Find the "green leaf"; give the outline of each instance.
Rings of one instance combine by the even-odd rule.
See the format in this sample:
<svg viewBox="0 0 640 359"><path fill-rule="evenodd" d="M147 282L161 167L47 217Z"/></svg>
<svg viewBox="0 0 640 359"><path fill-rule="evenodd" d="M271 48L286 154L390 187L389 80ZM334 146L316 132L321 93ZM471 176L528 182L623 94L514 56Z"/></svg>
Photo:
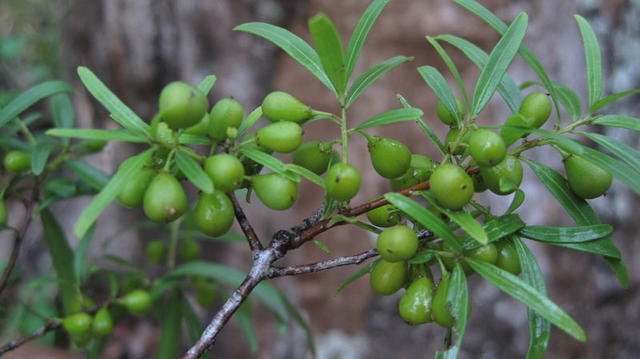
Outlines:
<svg viewBox="0 0 640 359"><path fill-rule="evenodd" d="M419 251L411 259L407 261L410 264L419 264L426 263L430 261L435 258L434 254L431 252L423 251L421 252Z"/></svg>
<svg viewBox="0 0 640 359"><path fill-rule="evenodd" d="M373 25L384 8L391 0L373 0L360 18L351 36L348 47L346 58L346 73L349 78L352 74L365 41Z"/></svg>
<svg viewBox="0 0 640 359"><path fill-rule="evenodd" d="M378 260L368 263L360 268L350 275L338 286L336 290L336 294L337 294L349 285L361 277L371 272L375 264Z"/></svg>
<svg viewBox="0 0 640 359"><path fill-rule="evenodd" d="M324 71L336 90L337 95L340 97L344 94L347 80L346 68L342 42L338 31L334 23L324 14L318 14L310 19L308 23L310 32L316 46L316 51L320 59Z"/></svg>
<svg viewBox="0 0 640 359"><path fill-rule="evenodd" d="M559 101L566 110L573 123L579 119L580 119L582 106L580 98L577 93L567 86L561 83L557 82L553 82L554 87Z"/></svg>
<svg viewBox="0 0 640 359"><path fill-rule="evenodd" d="M261 106L259 106L249 114L246 119L243 120L238 130L238 137L240 137L256 123L262 115L262 110Z"/></svg>
<svg viewBox="0 0 640 359"><path fill-rule="evenodd" d="M347 108L355 102L365 90L375 83L379 78L389 71L407 61L412 61L414 57L396 56L383 61L371 67L359 76L350 87L346 95L345 104Z"/></svg>
<svg viewBox="0 0 640 359"><path fill-rule="evenodd" d="M330 248L324 243L318 240L315 240L312 242L324 252L326 253L330 253Z"/></svg>
<svg viewBox="0 0 640 359"><path fill-rule="evenodd" d="M201 136L188 134L186 133L181 133L177 141L181 144L203 145L212 145L212 143L211 139L205 136Z"/></svg>
<svg viewBox="0 0 640 359"><path fill-rule="evenodd" d="M447 210L438 205L437 201L427 191L420 194L434 206L447 216L470 236L482 245L488 244L488 238L487 234L480 223L468 212L455 212Z"/></svg>
<svg viewBox="0 0 640 359"><path fill-rule="evenodd" d="M79 290L77 284L77 280L74 269L74 254L69 244L65 234L58 221L48 209L44 209L40 213L42 223L45 234L44 239L48 249L57 277L62 299L65 314L71 314L72 305L79 295Z"/></svg>
<svg viewBox="0 0 640 359"><path fill-rule="evenodd" d="M421 118L420 118L415 121L426 136L427 136L440 152L442 155L446 155L446 150L444 146L438 137L428 124ZM402 95L398 94L396 96L402 104L404 108L413 108Z"/></svg>
<svg viewBox="0 0 640 359"><path fill-rule="evenodd" d="M495 217L487 221L483 226L484 229L489 239L488 243L494 242L514 233L527 225L517 214L509 214L498 217ZM479 243L471 238L466 238L463 246L465 250L473 249L479 247Z"/></svg>
<svg viewBox="0 0 640 359"><path fill-rule="evenodd" d="M72 129L54 128L45 132L45 134L51 136L66 137L88 139L92 140L117 141L122 141L136 143L143 143L147 141L144 138L134 135L127 131L119 130L110 130L88 129Z"/></svg>
<svg viewBox="0 0 640 359"><path fill-rule="evenodd" d="M595 142L615 155L628 165L636 172L636 175L640 175L640 152L628 145L612 138L595 133L579 132L582 135L587 137Z"/></svg>
<svg viewBox="0 0 640 359"><path fill-rule="evenodd" d="M586 242L605 237L612 233L613 229L611 225L605 224L598 224L594 225L571 227L539 226L527 226L521 229L519 233L521 236L538 241L550 243L558 242L561 243L573 243Z"/></svg>
<svg viewBox="0 0 640 359"><path fill-rule="evenodd" d="M177 353L181 346L181 327L182 317L181 302L184 301L181 293L177 290L173 290L170 294L168 298L166 298L162 304L162 310L158 312L160 323L160 335L157 353L157 359L173 359L177 357Z"/></svg>
<svg viewBox="0 0 640 359"><path fill-rule="evenodd" d="M418 70L423 79L433 91L440 101L447 109L450 113L454 115L455 119L458 124L462 121L462 114L459 112L456 100L446 80L437 69L431 66L423 66L416 69Z"/></svg>
<svg viewBox="0 0 640 359"><path fill-rule="evenodd" d="M454 62L438 42L435 38L428 36L426 38L429 43L433 46L436 51L443 60L451 73L458 87L459 92L461 93L464 99L463 103L467 106L469 102L469 100L464 82Z"/></svg>
<svg viewBox="0 0 640 359"><path fill-rule="evenodd" d="M401 211L431 231L437 236L442 238L449 246L457 252L462 252L462 247L460 239L456 236L448 225L437 215L428 210L416 202L398 193L387 193L384 196L388 201Z"/></svg>
<svg viewBox="0 0 640 359"><path fill-rule="evenodd" d="M640 93L640 89L633 89L614 94L601 99L592 104L590 108L590 113L594 113L612 103L618 100L627 96L635 94Z"/></svg>
<svg viewBox="0 0 640 359"><path fill-rule="evenodd" d="M40 175L43 171L47 163L47 161L52 151L55 149L56 145L53 143L42 140L36 143L36 145L31 148L31 169L34 175Z"/></svg>
<svg viewBox="0 0 640 359"><path fill-rule="evenodd" d="M526 359L543 359L547 349L550 337L550 323L531 309L528 309L528 318L530 337L530 341ZM513 241L521 264L523 280L543 295L547 295L544 278L538 265L537 261L527 246L518 238L514 238Z"/></svg>
<svg viewBox="0 0 640 359"><path fill-rule="evenodd" d="M604 126L619 127L629 129L640 132L640 119L635 117L613 114L615 115L606 115L598 118L591 123Z"/></svg>
<svg viewBox="0 0 640 359"><path fill-rule="evenodd" d="M122 163L116 173L102 190L98 194L93 200L83 211L75 225L74 232L77 237L83 237L89 228L95 221L102 211L116 198L124 184L151 158L153 150L149 149L139 154L129 158Z"/></svg>
<svg viewBox="0 0 640 359"><path fill-rule="evenodd" d="M76 247L74 252L73 263L75 275L77 279L81 282L85 278L88 273L89 266L86 260L87 255L92 241L94 237L95 231L95 225L93 225L87 232L83 238L79 241Z"/></svg>
<svg viewBox="0 0 640 359"><path fill-rule="evenodd" d="M366 121L357 126L354 130L360 130L404 121L418 120L423 114L423 112L416 108L403 108L401 109L396 109L381 113L372 117Z"/></svg>
<svg viewBox="0 0 640 359"><path fill-rule="evenodd" d="M214 192L214 185L210 178L204 171L200 165L191 157L183 151L181 150L176 152L175 160L176 158L176 163L179 169L187 178L195 186L204 192L210 194Z"/></svg>
<svg viewBox="0 0 640 359"><path fill-rule="evenodd" d="M197 342L201 335L204 329L197 315L194 311L191 305L188 300L181 300L181 309L183 320L189 336L189 340L193 343Z"/></svg>
<svg viewBox="0 0 640 359"><path fill-rule="evenodd" d="M520 13L506 31L489 56L487 63L482 70L477 82L473 95L471 116L474 118L479 114L493 96L503 76L519 49L526 32L528 23L528 16L524 13Z"/></svg>
<svg viewBox="0 0 640 359"><path fill-rule="evenodd" d="M236 26L233 30L247 32L262 37L279 47L308 70L324 84L328 88L335 93L336 91L333 85L323 70L319 56L311 46L303 40L289 31L274 25L258 22L251 22Z"/></svg>
<svg viewBox="0 0 640 359"><path fill-rule="evenodd" d="M91 165L81 161L75 160L70 160L65 162L66 167L68 167L81 180L91 187L98 191L102 189L109 181L110 177L105 174Z"/></svg>
<svg viewBox="0 0 640 359"><path fill-rule="evenodd" d="M64 94L59 94L51 97L50 100L51 112L53 119L54 126L57 128L72 128L74 124L75 120L75 115L72 103L68 95ZM63 142L66 146L69 142L68 139L64 139ZM24 122L26 123L26 119Z"/></svg>
<svg viewBox="0 0 640 359"><path fill-rule="evenodd" d="M287 170L286 164L280 160L266 153L261 151L254 148L244 148L240 150L243 155L260 164L282 175L295 182L300 182L300 178L298 175Z"/></svg>
<svg viewBox="0 0 640 359"><path fill-rule="evenodd" d="M89 92L104 106L106 110L110 112L112 118L123 127L140 137L145 138L149 136L150 127L136 114L108 89L96 75L92 71L85 67L80 66L77 70L79 77Z"/></svg>
<svg viewBox="0 0 640 359"><path fill-rule="evenodd" d="M320 176L313 172L301 166L292 163L285 164L286 171L287 170L302 176L322 188L325 188L325 181Z"/></svg>
<svg viewBox="0 0 640 359"><path fill-rule="evenodd" d="M251 322L251 312L245 304L242 304L235 313L233 317L237 322L251 352L256 353L259 347L258 338L254 327Z"/></svg>
<svg viewBox="0 0 640 359"><path fill-rule="evenodd" d="M589 104L590 108L600 99L603 87L603 71L602 66L601 53L597 38L593 30L587 21L581 15L573 15L577 23L583 40L586 66L589 97Z"/></svg>
<svg viewBox="0 0 640 359"><path fill-rule="evenodd" d="M5 126L7 123L15 118L35 103L44 98L57 94L67 92L72 92L75 90L66 83L62 81L48 81L34 86L21 93L5 106L0 109L0 128Z"/></svg>
<svg viewBox="0 0 640 359"><path fill-rule="evenodd" d="M453 346L443 352L437 353L437 358L450 359L454 359L458 358L464 335L466 329L468 313L468 303L469 301L466 277L461 265L457 263L453 271L446 300L449 311L456 321L455 323L456 339Z"/></svg>
<svg viewBox="0 0 640 359"><path fill-rule="evenodd" d="M493 265L480 261L469 258L464 258L465 262L471 266L474 271L503 291L524 304L529 308L535 311L541 316L579 341L586 342L586 335L583 329L567 314L544 294L540 292L514 275Z"/></svg>
<svg viewBox="0 0 640 359"><path fill-rule="evenodd" d="M516 188L514 196L510 205L504 214L506 215L512 213L517 209L524 203L525 197L525 192L518 188Z"/></svg>
<svg viewBox="0 0 640 359"><path fill-rule="evenodd" d="M215 84L218 78L214 75L208 75L199 83L198 88L205 96L209 96L208 95Z"/></svg>

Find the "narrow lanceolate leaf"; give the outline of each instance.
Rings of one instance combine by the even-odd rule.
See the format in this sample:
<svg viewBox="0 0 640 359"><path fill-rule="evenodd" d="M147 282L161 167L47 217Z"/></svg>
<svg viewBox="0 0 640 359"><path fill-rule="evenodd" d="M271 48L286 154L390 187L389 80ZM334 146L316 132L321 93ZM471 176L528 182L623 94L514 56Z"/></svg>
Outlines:
<svg viewBox="0 0 640 359"><path fill-rule="evenodd" d="M214 187L213 183L208 175L204 171L200 165L191 157L183 151L177 151L175 156L177 167L187 178L192 184L204 192L209 194L213 193Z"/></svg>
<svg viewBox="0 0 640 359"><path fill-rule="evenodd" d="M86 260L87 255L94 237L95 231L95 225L90 228L82 239L78 243L74 251L75 252L73 264L76 277L80 283L84 279L89 272L89 266Z"/></svg>
<svg viewBox="0 0 640 359"><path fill-rule="evenodd" d="M398 122L407 121L417 120L423 115L422 111L416 108L403 108L388 111L374 116L361 124L354 129L359 130Z"/></svg>
<svg viewBox="0 0 640 359"><path fill-rule="evenodd" d="M77 237L83 237L100 214L118 195L123 185L130 180L131 176L146 163L151 157L153 150L149 149L135 156L129 158L122 163L116 173L107 184L93 200L83 211L75 225L74 232Z"/></svg>
<svg viewBox="0 0 640 359"><path fill-rule="evenodd" d="M249 303L245 303L240 306L236 312L233 317L237 322L251 352L254 353L258 350L259 346L257 334L253 325L251 322L251 314Z"/></svg>
<svg viewBox="0 0 640 359"><path fill-rule="evenodd" d="M387 193L384 196L388 201L401 211L431 231L437 236L442 238L449 246L457 252L461 252L462 250L461 240L456 236L448 225L437 215L428 210L416 202L398 193Z"/></svg>
<svg viewBox="0 0 640 359"><path fill-rule="evenodd" d="M462 117L457 105L456 100L446 80L437 69L431 66L422 66L417 69L422 78L433 91L434 93L440 101L455 118L458 125L462 119Z"/></svg>
<svg viewBox="0 0 640 359"><path fill-rule="evenodd" d="M323 188L325 187L325 182L322 177L311 171L301 166L291 163L285 164L286 170L290 171L304 177L315 184Z"/></svg>
<svg viewBox="0 0 640 359"><path fill-rule="evenodd" d="M543 242L575 243L591 241L605 237L612 233L613 229L611 225L607 224L598 224L594 225L571 227L537 226L529 226L522 228L519 232L520 235L527 238Z"/></svg>
<svg viewBox="0 0 640 359"><path fill-rule="evenodd" d="M374 0L365 11L359 20L352 34L350 39L346 56L346 69L347 79L352 74L365 41L372 27L383 9L392 0Z"/></svg>
<svg viewBox="0 0 640 359"><path fill-rule="evenodd" d="M589 138L619 158L628 165L640 176L640 152L628 145L612 138L595 133L580 132L580 134Z"/></svg>
<svg viewBox="0 0 640 359"><path fill-rule="evenodd" d="M500 289L536 312L541 316L579 341L583 342L586 341L586 335L583 329L567 314L544 294L540 292L514 275L493 265L480 261L469 258L465 258L465 262L471 266L477 273Z"/></svg>
<svg viewBox="0 0 640 359"><path fill-rule="evenodd" d="M91 165L81 161L75 160L66 161L65 165L84 182L95 190L99 191L108 183L110 178L104 173Z"/></svg>
<svg viewBox="0 0 640 359"><path fill-rule="evenodd" d="M417 124L423 132L431 141L436 147L442 155L446 155L446 151L445 147L438 137L432 129L422 118L418 118L416 121ZM402 104L404 108L413 108L402 95L396 93L396 96Z"/></svg>
<svg viewBox="0 0 640 359"><path fill-rule="evenodd" d="M165 359L176 358L178 350L181 345L181 328L182 316L181 303L184 299L180 291L176 289L172 291L168 297L164 299L162 315L160 317L160 338L157 357L159 359Z"/></svg>
<svg viewBox="0 0 640 359"><path fill-rule="evenodd" d="M250 22L235 27L234 30L246 32L262 37L279 47L308 70L323 83L326 87L335 92L333 85L323 70L319 56L311 46L303 40L289 31L274 25L258 22Z"/></svg>
<svg viewBox="0 0 640 359"><path fill-rule="evenodd" d="M211 145L212 143L211 139L209 137L205 136L201 136L188 134L186 133L182 133L178 138L178 142L181 144L205 145Z"/></svg>
<svg viewBox="0 0 640 359"><path fill-rule="evenodd" d="M239 128L238 129L238 137L242 136L248 130L257 122L262 115L262 110L261 106L259 106L248 115L242 122Z"/></svg>
<svg viewBox="0 0 640 359"><path fill-rule="evenodd" d="M640 118L635 118L630 116L618 115L606 115L601 117L600 117L593 121L593 125L594 124L605 126L616 127L624 128L640 132Z"/></svg>
<svg viewBox="0 0 640 359"><path fill-rule="evenodd" d="M343 96L345 89L347 80L345 60L343 50L343 46L337 29L334 23L325 14L318 14L309 20L309 29L315 44L316 50L321 62L323 68L337 92L338 96Z"/></svg>
<svg viewBox="0 0 640 359"><path fill-rule="evenodd" d="M205 96L207 96L215 84L218 78L214 75L208 75L199 83L198 88Z"/></svg>
<svg viewBox="0 0 640 359"><path fill-rule="evenodd" d="M45 141L39 141L36 145L32 147L31 152L31 169L34 175L40 175L44 169L51 152L55 149L56 145L53 143Z"/></svg>
<svg viewBox="0 0 640 359"><path fill-rule="evenodd" d="M436 200L429 194L425 192L422 196L426 199L434 206L462 228L465 232L479 243L479 244L484 245L488 243L488 236L481 224L468 212L455 212L447 210L439 206Z"/></svg>
<svg viewBox="0 0 640 359"><path fill-rule="evenodd" d="M516 232L527 225L517 214L511 214L498 217L495 217L483 224L483 228L487 234L489 243L497 241ZM479 247L478 242L469 237L464 242L464 249L467 250Z"/></svg>
<svg viewBox="0 0 640 359"><path fill-rule="evenodd" d="M581 110L582 106L580 98L577 93L567 86L563 84L558 82L554 82L553 84L557 94L559 102L560 102L567 112L572 122L576 121L580 118L581 114Z"/></svg>
<svg viewBox="0 0 640 359"><path fill-rule="evenodd" d="M397 56L383 61L375 65L368 69L357 78L350 87L346 95L345 106L348 107L352 105L360 96L368 88L372 85L383 75L394 68L405 62L413 59L413 57Z"/></svg>
<svg viewBox="0 0 640 359"><path fill-rule="evenodd" d="M56 94L75 91L74 89L66 83L62 81L49 81L34 86L16 96L13 100L0 110L0 128L5 126L7 123L15 118L35 103L42 99Z"/></svg>
<svg viewBox="0 0 640 359"><path fill-rule="evenodd" d="M534 311L528 308L528 320L530 336L530 341L526 359L540 359L544 358L548 345L550 337L550 323ZM523 280L543 295L547 296L545 282L537 261L527 246L520 240L516 238L513 241L521 264Z"/></svg>
<svg viewBox="0 0 640 359"><path fill-rule="evenodd" d="M147 141L143 138L135 135L127 131L121 130L111 130L89 129L81 129L77 128L73 129L54 128L45 132L45 134L51 136L64 137L79 138L93 140L116 141L120 141L136 143L142 143Z"/></svg>
<svg viewBox="0 0 640 359"><path fill-rule="evenodd" d="M357 270L348 277L338 286L336 290L336 295L345 288L356 280L370 272L373 268L378 260L368 263Z"/></svg>
<svg viewBox="0 0 640 359"><path fill-rule="evenodd" d="M268 154L254 148L245 148L240 151L243 155L260 164L282 175L295 182L300 182L300 176L287 170L285 163L278 159Z"/></svg>
<svg viewBox="0 0 640 359"><path fill-rule="evenodd" d="M516 18L504 34L492 51L487 62L480 75L473 94L471 115L474 119L482 110L493 96L504 74L518 51L526 33L528 22L527 14L521 13Z"/></svg>
<svg viewBox="0 0 640 359"><path fill-rule="evenodd" d="M525 199L525 192L516 187L514 196L508 208L505 212L504 214L507 215L512 213L517 209L523 204Z"/></svg>
<svg viewBox="0 0 640 359"><path fill-rule="evenodd" d="M582 37L584 48L589 96L589 104L590 108L600 100L603 87L603 73L600 47L596 35L588 22L581 15L573 15L578 25Z"/></svg>
<svg viewBox="0 0 640 359"><path fill-rule="evenodd" d="M92 71L85 67L78 67L77 71L80 78L87 89L110 113L112 118L123 127L130 131L134 134L141 137L146 138L149 134L150 127L134 112L128 107L114 94L106 86Z"/></svg>
<svg viewBox="0 0 640 359"><path fill-rule="evenodd" d="M71 100L67 94L59 94L51 97L50 100L51 108L51 112L53 119L54 126L57 128L72 128L74 124L75 120L75 114ZM63 142L68 145L68 140L66 138Z"/></svg>
<svg viewBox="0 0 640 359"><path fill-rule="evenodd" d="M452 315L455 319L455 325L456 339L453 346L443 352L437 354L437 358L448 359L454 359L458 358L467 324L469 298L466 277L461 265L458 262L454 268L446 301L447 307Z"/></svg>
<svg viewBox="0 0 640 359"><path fill-rule="evenodd" d="M463 103L468 107L469 100L465 85L461 75L454 62L438 42L435 38L428 36L426 38L429 43L433 46L436 51L443 60L454 78L459 91L462 95L464 99Z"/></svg>
<svg viewBox="0 0 640 359"><path fill-rule="evenodd" d="M304 330L307 341L307 345L311 353L312 358L316 358L316 346L313 335L311 329L309 325L300 312L297 307L293 304L281 293L280 297L288 312L296 323Z"/></svg>
<svg viewBox="0 0 640 359"><path fill-rule="evenodd" d="M591 105L590 112L594 113L612 103L627 96L635 94L640 93L640 89L633 89L631 90L625 91L610 95L597 101L597 102Z"/></svg>

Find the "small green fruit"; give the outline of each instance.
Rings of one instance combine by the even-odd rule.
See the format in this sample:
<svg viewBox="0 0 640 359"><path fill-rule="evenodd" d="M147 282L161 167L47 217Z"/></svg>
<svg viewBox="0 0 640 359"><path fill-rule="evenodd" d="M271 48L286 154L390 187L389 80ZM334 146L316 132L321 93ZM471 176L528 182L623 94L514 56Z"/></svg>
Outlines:
<svg viewBox="0 0 640 359"><path fill-rule="evenodd" d="M432 301L432 307L431 312L433 321L446 328L451 328L455 325L455 320L453 316L449 312L450 307L447 303L447 297L449 289L450 281L450 277L443 277L437 287L436 291Z"/></svg>
<svg viewBox="0 0 640 359"><path fill-rule="evenodd" d="M206 159L204 163L204 170L211 179L216 189L226 192L233 191L241 185L245 174L244 167L241 162L234 156L230 154L217 154Z"/></svg>
<svg viewBox="0 0 640 359"><path fill-rule="evenodd" d="M409 286L399 302L399 312L402 318L409 324L415 325L427 323L432 321L431 316L431 307L434 291L433 281L429 278L423 277L414 280Z"/></svg>
<svg viewBox="0 0 640 359"><path fill-rule="evenodd" d="M406 262L388 262L381 258L375 265L370 275L370 287L377 293L383 295L391 295L404 286L405 282L407 281L408 271Z"/></svg>
<svg viewBox="0 0 640 359"><path fill-rule="evenodd" d="M480 172L487 187L494 193L500 195L506 195L514 192L516 188L520 186L523 178L523 168L520 160L513 156L507 155L503 161L492 167L481 167ZM502 177L503 185L506 181L511 183L512 188L508 189L502 188L501 190L500 183Z"/></svg>
<svg viewBox="0 0 640 359"><path fill-rule="evenodd" d="M186 134L198 136L206 136L208 133L210 125L210 118L209 116L206 112L205 114L199 122L192 126L185 129L184 132Z"/></svg>
<svg viewBox="0 0 640 359"><path fill-rule="evenodd" d="M456 128L451 128L447 134L445 138L445 145L448 152L455 155L459 155L463 154L466 150L468 146L468 141L470 137L471 133L466 131L460 139L460 129Z"/></svg>
<svg viewBox="0 0 640 359"><path fill-rule="evenodd" d="M598 166L576 155L569 155L564 161L564 165L569 185L574 193L581 198L586 199L591 199L596 198L602 195L610 188L612 181L612 175Z"/></svg>
<svg viewBox="0 0 640 359"><path fill-rule="evenodd" d="M180 245L180 251L179 251L181 259L186 262L193 261L199 258L201 253L201 247L199 243L195 240L191 239L184 239Z"/></svg>
<svg viewBox="0 0 640 359"><path fill-rule="evenodd" d="M208 133L211 138L217 141L221 141L227 138L227 132L229 128L238 128L241 124L244 117L244 110L241 104L233 98L226 98L217 102L212 109L209 116L209 124Z"/></svg>
<svg viewBox="0 0 640 359"><path fill-rule="evenodd" d="M206 112L209 105L206 97L199 89L184 82L172 82L164 87L159 98L159 110L162 120L173 129L177 129L189 127L194 125L200 121Z"/></svg>
<svg viewBox="0 0 640 359"><path fill-rule="evenodd" d="M257 175L253 177L252 182L253 187L256 194L263 204L269 208L276 210L284 210L290 208L296 202L298 195L297 183L294 182L279 174L274 173L272 174Z"/></svg>
<svg viewBox="0 0 640 359"><path fill-rule="evenodd" d="M120 192L117 198L122 205L131 208L142 206L145 193L151 182L154 178L156 174L155 171L149 168L142 168L129 178L130 179L124 183Z"/></svg>
<svg viewBox="0 0 640 359"><path fill-rule="evenodd" d="M459 166L452 164L442 164L434 171L430 179L431 191L440 205L449 209L456 210L462 209L470 200L474 192L473 182L470 176Z"/></svg>
<svg viewBox="0 0 640 359"><path fill-rule="evenodd" d="M6 171L13 174L19 174L26 171L31 168L31 159L30 155L25 152L16 150L7 153L4 158L4 166Z"/></svg>
<svg viewBox="0 0 640 359"><path fill-rule="evenodd" d="M405 174L409 168L411 160L411 153L407 146L401 142L393 139L376 137L368 143L368 149L372 164L377 173L386 178L393 179L401 176Z"/></svg>
<svg viewBox="0 0 640 359"><path fill-rule="evenodd" d="M447 108L440 100L436 107L436 113L438 118L444 123L450 126L456 126L456 119L454 115ZM465 114L464 106L460 100L456 98L456 105L462 118Z"/></svg>
<svg viewBox="0 0 640 359"><path fill-rule="evenodd" d="M479 166L491 167L501 162L506 157L506 148L503 140L499 135L492 131L484 129L479 129L471 134L468 145L469 145L468 150L471 156Z"/></svg>
<svg viewBox="0 0 640 359"><path fill-rule="evenodd" d="M62 325L65 330L72 336L77 335L81 335L89 332L91 328L91 324L93 319L91 315L83 312L79 312L71 315L67 317L62 320Z"/></svg>
<svg viewBox="0 0 640 359"><path fill-rule="evenodd" d="M434 169L436 168L437 164L429 158L425 156L416 154L412 154L408 171L400 177L390 181L391 188L395 191L397 191L416 185L429 179Z"/></svg>
<svg viewBox="0 0 640 359"><path fill-rule="evenodd" d="M293 163L303 167L319 175L323 174L327 169L332 156L332 151L331 146L326 143L317 141L310 141L302 144L293 154Z"/></svg>
<svg viewBox="0 0 640 359"><path fill-rule="evenodd" d="M151 306L152 302L151 297L147 291L140 289L138 289L131 292L122 298L119 299L118 302L123 305L126 309L135 314L141 314L149 310Z"/></svg>
<svg viewBox="0 0 640 359"><path fill-rule="evenodd" d="M325 181L327 194L332 198L339 201L347 201L353 198L359 192L361 181L361 175L359 170L355 167L346 163L341 162L332 165L327 174Z"/></svg>
<svg viewBox="0 0 640 359"><path fill-rule="evenodd" d="M508 241L502 241L498 243L498 254L496 262L495 262L498 267L515 275L520 274L521 270L521 266L520 261L515 248L512 242Z"/></svg>
<svg viewBox="0 0 640 359"><path fill-rule="evenodd" d="M294 151L299 147L302 142L302 129L299 124L291 121L280 121L268 125L258 130L256 141L257 145L276 152L285 153L289 153Z"/></svg>
<svg viewBox="0 0 640 359"><path fill-rule="evenodd" d="M513 128L502 128L500 134L504 142L505 147L509 147L519 139L526 136L528 132L521 130ZM510 116L506 121L504 125L506 126L531 128L530 122L524 115L517 113Z"/></svg>
<svg viewBox="0 0 640 359"><path fill-rule="evenodd" d="M285 92L275 91L267 95L263 100L262 107L263 115L272 122L279 121L291 121L301 123L310 118L312 114L312 109L293 96Z"/></svg>
<svg viewBox="0 0 640 359"><path fill-rule="evenodd" d="M525 97L522 102L518 112L528 119L529 125L528 127L539 128L548 120L552 110L552 103L548 96L544 93L538 92L534 92Z"/></svg>
<svg viewBox="0 0 640 359"><path fill-rule="evenodd" d="M397 209L391 204L387 204L382 206L375 209L371 210L366 213L367 218L370 222L372 224L379 227L390 227L395 225L399 223L401 219L401 216Z"/></svg>
<svg viewBox="0 0 640 359"><path fill-rule="evenodd" d="M199 198L195 208L195 219L197 227L205 234L216 237L225 234L229 230L233 223L234 215L233 205L229 198L221 191L217 189L211 194L202 193Z"/></svg>
<svg viewBox="0 0 640 359"><path fill-rule="evenodd" d="M105 336L110 334L113 330L113 321L108 309L105 305L104 307L100 308L93 319L92 326L92 333L101 336Z"/></svg>
<svg viewBox="0 0 640 359"><path fill-rule="evenodd" d="M158 222L163 222L168 223L180 217L185 211L187 207L187 196L181 184L177 181L175 177L168 173L161 172L153 178L145 193L143 201L143 206L146 216L153 221Z"/></svg>
<svg viewBox="0 0 640 359"><path fill-rule="evenodd" d="M147 244L146 249L146 253L147 259L150 263L155 264L159 263L164 260L166 253L166 247L163 241L159 240L152 240Z"/></svg>
<svg viewBox="0 0 640 359"><path fill-rule="evenodd" d="M406 261L414 256L418 247L418 238L412 229L404 225L399 225L388 229L387 229L380 233L377 239L376 248L378 252L385 261L391 262Z"/></svg>

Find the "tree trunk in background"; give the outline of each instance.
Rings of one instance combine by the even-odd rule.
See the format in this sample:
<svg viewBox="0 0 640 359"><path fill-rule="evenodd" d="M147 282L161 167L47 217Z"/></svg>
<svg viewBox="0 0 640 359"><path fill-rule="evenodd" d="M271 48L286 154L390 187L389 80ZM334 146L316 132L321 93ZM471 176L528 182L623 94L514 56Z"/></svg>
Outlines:
<svg viewBox="0 0 640 359"><path fill-rule="evenodd" d="M307 40L306 18L321 10L332 17L343 35L350 32L369 0L333 1L329 0L289 1L105 0L92 2L75 0L65 24L63 54L70 78L81 89L74 72L77 65L89 66L120 97L146 119L154 115L158 93L165 82L181 79L195 84L211 72L219 76L212 98L233 96L251 110L271 88L289 91L317 109L337 110L330 93L304 69L260 38L230 31L235 25L248 21L264 21L286 26ZM632 358L640 349L638 345L640 254L637 218L639 197L616 182L607 197L592 202L605 221L617 227L614 237L630 270L631 288L623 292L602 260L596 256L537 245L532 246L547 279L549 295L584 327L590 340L584 345L553 329L549 358ZM411 327L403 323L396 310L399 296L383 297L371 295L366 278L359 280L335 297L333 290L354 268L348 268L276 282L303 310L314 332L322 358L404 358L427 357L442 344L443 330L434 325ZM636 1L607 1L600 7L590 7L591 1L511 1L480 1L504 19L511 19L522 9L530 14L530 30L525 41L539 57L553 79L569 85L586 99L583 49L572 14L581 13L591 21L601 41L609 93L640 87L640 44L640 4ZM367 92L353 108L350 121L358 123L379 112L399 107L394 93L401 93L415 106L424 109L427 119L442 136L446 130L435 118L435 98L414 69L428 63L447 73L441 60L424 39L425 35L451 33L468 39L488 51L498 39L495 32L447 0L396 0L383 12L364 49L355 74L384 59L396 55L416 56L416 60L393 71ZM522 358L527 349L528 335L525 308L476 276L468 278L474 307L463 348L464 358ZM523 186L529 199L518 212L531 224L572 225L570 219L531 172L527 172ZM302 358L304 335L294 325L285 337L274 333L274 319L268 314L255 310L261 346L258 358ZM250 218L254 218L260 233L270 234L307 216L321 202L320 192L303 182L302 197L294 211L275 215L256 202L249 206ZM360 230L341 228L319 238L331 248L331 256L347 255L371 246L374 238ZM350 154L368 182L354 204L390 189L387 184L374 174L362 139L356 137ZM437 158L435 150L420 137L412 124L397 124L374 131L409 143L412 151ZM213 353L219 357L249 357L235 325L225 329ZM85 91L81 91L77 105L82 126L112 126ZM482 115L480 124L500 124L509 115L505 106L497 99ZM458 51L450 51L470 89L479 72ZM308 246L286 260L292 264L327 258L325 253L314 246ZM225 262L244 269L249 260L245 247L225 249ZM336 134L335 129L317 122L305 129L307 139L326 139ZM640 110L638 96L613 107L609 111L638 116ZM537 79L519 59L509 71L518 82ZM558 155L550 151L535 151L530 155L561 170ZM638 136L622 129L605 133L638 148ZM101 158L112 170L123 155L132 149L109 147L116 154ZM485 194L497 211L509 203L504 199ZM221 247L217 243L210 250L219 252Z"/></svg>

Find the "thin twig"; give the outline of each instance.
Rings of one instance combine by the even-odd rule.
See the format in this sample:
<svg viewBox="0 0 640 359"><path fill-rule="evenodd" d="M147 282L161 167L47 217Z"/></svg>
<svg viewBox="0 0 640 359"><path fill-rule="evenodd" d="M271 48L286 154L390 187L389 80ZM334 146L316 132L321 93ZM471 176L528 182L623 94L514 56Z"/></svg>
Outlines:
<svg viewBox="0 0 640 359"><path fill-rule="evenodd" d="M322 271L341 266L362 264L361 263L368 259L378 255L377 249L371 249L356 255L345 257L341 257L319 262L304 265L294 266L290 266L281 268L273 267L267 277L270 278L275 278L283 276L289 276L298 275Z"/></svg>
<svg viewBox="0 0 640 359"><path fill-rule="evenodd" d="M8 352L13 350L30 341L38 338L43 336L49 332L57 329L61 327L61 324L58 322L50 322L30 334L18 339L11 341L0 347L0 357Z"/></svg>
<svg viewBox="0 0 640 359"><path fill-rule="evenodd" d="M237 220L244 234L248 241L249 246L252 252L264 249L260 241L258 236L253 228L249 222L243 210L236 197L233 193L229 193L228 196L232 203L234 208L234 213Z"/></svg>

